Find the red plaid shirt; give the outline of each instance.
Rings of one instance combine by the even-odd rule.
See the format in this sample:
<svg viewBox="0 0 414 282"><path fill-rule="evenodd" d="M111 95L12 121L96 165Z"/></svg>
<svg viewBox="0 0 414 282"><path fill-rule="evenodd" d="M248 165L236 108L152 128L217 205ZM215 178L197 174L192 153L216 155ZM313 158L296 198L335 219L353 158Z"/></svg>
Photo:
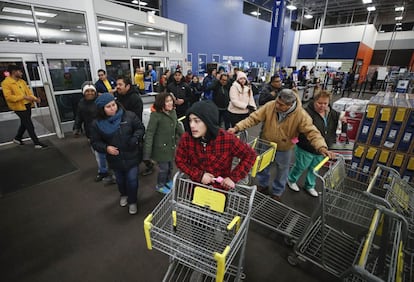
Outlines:
<svg viewBox="0 0 414 282"><path fill-rule="evenodd" d="M210 173L216 177L220 176L224 178L230 177L235 183L242 179L248 174L256 159L256 153L249 145L239 140L238 138L222 129L220 129L216 139L212 140L207 144L202 144L199 140L195 139L187 132L182 135L177 148L175 161L177 166L181 171L189 176L193 181L200 182L204 173L206 172ZM240 159L239 164L232 170L233 156Z"/></svg>

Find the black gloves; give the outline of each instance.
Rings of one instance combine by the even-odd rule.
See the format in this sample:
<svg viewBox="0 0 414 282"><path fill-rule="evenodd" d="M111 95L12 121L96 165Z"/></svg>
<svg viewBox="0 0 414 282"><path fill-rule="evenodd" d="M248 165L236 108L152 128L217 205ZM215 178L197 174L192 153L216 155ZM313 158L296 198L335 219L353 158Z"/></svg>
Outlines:
<svg viewBox="0 0 414 282"><path fill-rule="evenodd" d="M252 112L256 110L256 108L255 107L251 105L247 105L247 110L248 108L249 112Z"/></svg>

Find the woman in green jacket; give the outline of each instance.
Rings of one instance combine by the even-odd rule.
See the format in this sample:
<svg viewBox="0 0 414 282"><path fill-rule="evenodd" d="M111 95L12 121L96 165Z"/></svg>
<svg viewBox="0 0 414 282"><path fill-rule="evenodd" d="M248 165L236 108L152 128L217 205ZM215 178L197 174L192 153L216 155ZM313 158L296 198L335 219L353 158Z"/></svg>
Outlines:
<svg viewBox="0 0 414 282"><path fill-rule="evenodd" d="M179 138L183 132L183 128L179 123L177 119L177 115L174 109L174 103L173 96L169 93L161 93L156 96L154 107L155 111L151 113L145 136L144 151L144 160L154 160L158 163L159 169L157 180L156 190L163 193L167 193L170 191L172 184L172 172L176 146Z"/></svg>

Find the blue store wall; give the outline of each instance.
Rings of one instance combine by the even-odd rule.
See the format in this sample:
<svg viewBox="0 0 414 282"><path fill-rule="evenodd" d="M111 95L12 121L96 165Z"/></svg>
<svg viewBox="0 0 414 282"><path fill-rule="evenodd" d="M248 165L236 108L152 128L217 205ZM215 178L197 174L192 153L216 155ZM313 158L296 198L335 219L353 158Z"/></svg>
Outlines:
<svg viewBox="0 0 414 282"><path fill-rule="evenodd" d="M188 24L188 52L193 54L193 72L197 71L196 65L198 53L203 53L207 54L207 61L212 62L212 54L219 54L221 63L223 55L230 56L242 56L245 61L266 62L270 68L271 59L268 55L270 32L270 27L271 23L243 14L243 0L201 0L197 1L185 0L179 0L169 1L163 0L163 16L173 20ZM290 61L291 49L287 41L284 50L283 57L288 57ZM293 38L293 34L289 37Z"/></svg>

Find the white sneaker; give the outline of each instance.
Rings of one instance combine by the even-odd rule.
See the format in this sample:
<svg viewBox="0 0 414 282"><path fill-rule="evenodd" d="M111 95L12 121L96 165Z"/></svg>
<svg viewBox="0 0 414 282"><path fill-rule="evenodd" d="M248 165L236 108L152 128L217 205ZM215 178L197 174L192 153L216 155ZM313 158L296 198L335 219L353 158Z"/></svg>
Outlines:
<svg viewBox="0 0 414 282"><path fill-rule="evenodd" d="M306 190L310 195L314 197L318 197L318 191L317 193L316 189L312 188L310 189L306 189Z"/></svg>
<svg viewBox="0 0 414 282"><path fill-rule="evenodd" d="M128 202L127 199L128 201L128 197L126 196L121 196L120 199L120 206L123 207L127 206Z"/></svg>
<svg viewBox="0 0 414 282"><path fill-rule="evenodd" d="M129 214L133 215L137 213L137 204L130 204L129 207Z"/></svg>
<svg viewBox="0 0 414 282"><path fill-rule="evenodd" d="M300 190L300 189L296 183L292 183L288 181L287 182L287 183L290 189L296 192L299 192Z"/></svg>

